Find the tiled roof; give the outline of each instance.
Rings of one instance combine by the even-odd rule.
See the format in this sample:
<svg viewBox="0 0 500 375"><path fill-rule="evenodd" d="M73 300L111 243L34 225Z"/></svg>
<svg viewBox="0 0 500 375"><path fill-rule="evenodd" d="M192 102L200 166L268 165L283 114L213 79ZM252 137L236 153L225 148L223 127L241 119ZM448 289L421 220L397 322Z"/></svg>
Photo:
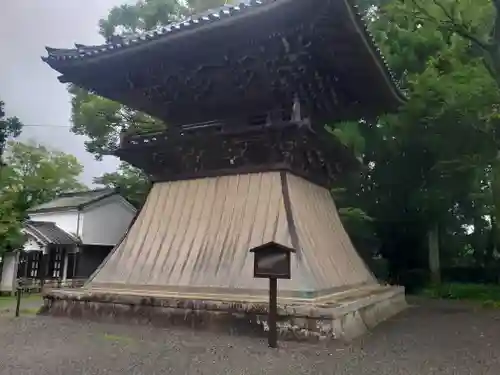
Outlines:
<svg viewBox="0 0 500 375"><path fill-rule="evenodd" d="M76 244L80 242L77 238L61 229L56 224L52 222L36 221L28 221L24 224L26 232L30 233L47 246L47 244L52 244L69 245Z"/></svg>
<svg viewBox="0 0 500 375"><path fill-rule="evenodd" d="M53 210L70 209L74 209L81 208L116 193L115 189L101 189L97 190L94 190L82 192L66 193L60 195L52 201L33 207L26 212L30 213L45 212Z"/></svg>
<svg viewBox="0 0 500 375"><path fill-rule="evenodd" d="M197 29L212 23L238 15L243 15L257 9L272 7L273 3L299 1L307 1L305 0L240 0L240 3L236 5L227 5L191 16L180 22L175 22L163 27L148 31L131 35L114 37L112 41L103 45L88 46L80 44L75 44L75 49L61 49L46 47L48 53L48 57L42 57L43 61L47 62L56 71L62 62L74 62L87 60L109 54L111 54L117 50L122 50L131 48L153 42L183 32ZM327 1L335 1L344 2L346 6L352 10L355 22L368 41L375 53L376 57L385 68L395 85L397 86L396 79L387 64L380 50L376 45L373 35L368 30L353 0L324 0Z"/></svg>
<svg viewBox="0 0 500 375"><path fill-rule="evenodd" d="M277 0L240 0L239 5L225 5L219 8L209 10L205 12L196 14L181 21L172 23L163 27L135 34L124 36L115 36L111 42L102 45L88 46L81 44L75 44L75 49L62 49L46 47L49 57L42 57L43 60L49 63L54 60L86 59L119 49L123 49L171 35L189 29L193 29L237 14L241 14L249 10L268 4L274 3Z"/></svg>

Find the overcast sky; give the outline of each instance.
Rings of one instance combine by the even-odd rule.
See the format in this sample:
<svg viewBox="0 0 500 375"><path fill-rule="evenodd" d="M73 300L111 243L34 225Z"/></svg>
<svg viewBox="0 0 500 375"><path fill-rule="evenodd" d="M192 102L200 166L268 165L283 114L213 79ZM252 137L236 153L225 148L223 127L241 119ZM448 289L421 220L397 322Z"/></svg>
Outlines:
<svg viewBox="0 0 500 375"><path fill-rule="evenodd" d="M122 4L125 0L1 0L0 21L0 97L6 104L7 115L17 116L27 125L49 125L68 126L68 129L56 127L38 127L30 126L25 128L21 140L31 139L38 143L75 155L86 168L81 180L90 185L93 177L115 170L118 162L113 158L109 158L102 162L95 161L92 155L84 150L84 139L69 132L70 120L70 98L64 85L57 80L57 74L39 58L46 53L45 46L71 48L74 43L92 44L104 42L98 34L98 19L105 17L111 7Z"/></svg>

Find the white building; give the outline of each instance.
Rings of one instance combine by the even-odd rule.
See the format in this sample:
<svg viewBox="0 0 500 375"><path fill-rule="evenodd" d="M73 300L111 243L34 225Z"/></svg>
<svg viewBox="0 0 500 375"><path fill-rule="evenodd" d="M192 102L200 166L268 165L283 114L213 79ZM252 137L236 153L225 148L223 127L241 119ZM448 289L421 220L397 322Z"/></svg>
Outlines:
<svg viewBox="0 0 500 375"><path fill-rule="evenodd" d="M34 207L28 211L29 220L25 222L23 230L26 240L21 250L5 254L3 264L0 292L10 293L14 290L16 277L24 277L38 279L54 279L63 281L75 278L88 278L109 253L114 246L120 242L136 214L136 209L124 198L113 189L101 189L92 191L63 194L50 202Z"/></svg>

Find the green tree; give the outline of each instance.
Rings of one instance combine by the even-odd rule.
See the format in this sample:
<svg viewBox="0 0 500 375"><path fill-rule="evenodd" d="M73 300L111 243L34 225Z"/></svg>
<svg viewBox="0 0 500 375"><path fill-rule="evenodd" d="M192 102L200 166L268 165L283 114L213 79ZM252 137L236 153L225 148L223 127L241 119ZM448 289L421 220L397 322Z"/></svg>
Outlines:
<svg viewBox="0 0 500 375"><path fill-rule="evenodd" d="M14 202L6 198L6 195L0 191L0 255L6 247L13 246L19 243L21 239L20 232L20 218L17 212L15 211ZM0 189L2 189L6 178L12 171L4 166L3 156L8 138L12 137L14 138L20 135L23 125L17 117L5 117L6 115L4 111L4 102L0 100Z"/></svg>
<svg viewBox="0 0 500 375"><path fill-rule="evenodd" d="M0 100L0 169L3 163L2 158L5 146L7 141L9 137L16 137L20 135L22 128L22 124L17 117L11 117L5 118L4 106L4 102Z"/></svg>
<svg viewBox="0 0 500 375"><path fill-rule="evenodd" d="M468 47L468 57L484 67L486 72L496 85L496 90L500 89L500 2L496 0L482 0L478 1L458 0L405 0L405 6L406 14L419 22L430 25L448 35L460 38ZM492 243L494 248L487 251L490 255L493 249L500 249L500 195L500 174L499 131L498 100L492 99L489 95L490 103L486 107L478 108L477 115L482 125L481 130L487 136L482 138L482 148L476 155L475 160L477 168L483 169L488 168L490 172L486 176L489 182L489 189L483 190L491 196L492 209L488 214L491 219Z"/></svg>
<svg viewBox="0 0 500 375"><path fill-rule="evenodd" d="M133 4L126 4L112 8L107 18L99 21L100 34L109 42L116 35L128 35L151 30L157 27L179 20L190 11L188 6L177 0L141 0Z"/></svg>
<svg viewBox="0 0 500 375"><path fill-rule="evenodd" d="M23 216L21 213L16 210L16 201L10 196L2 193L0 196L0 257L5 250L16 248L22 244L22 238L21 231Z"/></svg>
<svg viewBox="0 0 500 375"><path fill-rule="evenodd" d="M94 183L97 184L116 189L136 207L141 207L149 189L149 181L142 171L133 167L126 163L122 163L117 171L112 173L107 173L100 177L94 179Z"/></svg>
<svg viewBox="0 0 500 375"><path fill-rule="evenodd" d="M6 155L7 166L6 177L2 184L2 194L13 194L20 198L17 208L23 211L34 205L40 204L54 198L59 194L64 192L87 189L78 179L84 168L73 155L49 149L41 145L12 142L8 144Z"/></svg>
<svg viewBox="0 0 500 375"><path fill-rule="evenodd" d="M363 123L359 128L364 142L353 142L364 146L363 157L364 169L356 189L347 189L353 193L351 200L371 217L384 255L391 260L393 274L428 263L433 272L434 280L439 282L440 237L452 235L459 236L465 235L463 215L458 215L459 207L469 204L480 175L484 177L485 164L485 152L492 144L489 116L492 107L499 100L498 91L480 55L475 54L470 41L445 28L436 28L436 24L408 15L412 11L409 2L392 1L379 8L366 6L370 27L378 40L401 84L409 94L409 100L399 113ZM424 5L429 14L440 14L433 0L427 0ZM479 15L474 21L478 26L486 21Z"/></svg>
<svg viewBox="0 0 500 375"><path fill-rule="evenodd" d="M43 146L12 141L7 144L5 155L6 166L0 171L0 252L19 245L22 221L26 218L26 210L35 205L49 201L62 192L81 190L86 190L85 186L79 182L78 178L83 170L82 166L75 157L58 151L50 150Z"/></svg>
<svg viewBox="0 0 500 375"><path fill-rule="evenodd" d="M86 136L89 140L85 142L86 150L94 155L99 161L105 155L112 155L118 146L122 133L127 132L145 132L164 129L165 125L160 121L149 116L143 113L129 108L114 101L92 94L85 90L71 85L69 91L72 96L72 133Z"/></svg>
<svg viewBox="0 0 500 375"><path fill-rule="evenodd" d="M100 34L109 42L116 35L129 35L154 29L182 19L193 14L219 7L225 4L232 4L231 0L191 0L187 1L171 0L140 0L133 4L127 4L112 8L107 18L99 21Z"/></svg>

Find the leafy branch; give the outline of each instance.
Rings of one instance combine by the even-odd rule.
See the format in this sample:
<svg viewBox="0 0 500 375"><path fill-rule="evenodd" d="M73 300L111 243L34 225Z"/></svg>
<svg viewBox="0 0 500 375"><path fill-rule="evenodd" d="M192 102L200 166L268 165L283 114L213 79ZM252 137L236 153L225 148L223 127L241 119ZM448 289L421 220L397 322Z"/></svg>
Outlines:
<svg viewBox="0 0 500 375"><path fill-rule="evenodd" d="M447 7L442 0L432 0L432 2L441 14L438 16L432 14L428 7L422 4L422 0L409 0L412 6L411 16L423 21L428 21L453 32L470 42L481 50L483 55L483 64L490 75L500 88L500 0L491 0L496 12L494 23L491 33L487 36L482 36L473 30L472 23L464 20L457 10L459 4L457 0L453 1L451 6Z"/></svg>

